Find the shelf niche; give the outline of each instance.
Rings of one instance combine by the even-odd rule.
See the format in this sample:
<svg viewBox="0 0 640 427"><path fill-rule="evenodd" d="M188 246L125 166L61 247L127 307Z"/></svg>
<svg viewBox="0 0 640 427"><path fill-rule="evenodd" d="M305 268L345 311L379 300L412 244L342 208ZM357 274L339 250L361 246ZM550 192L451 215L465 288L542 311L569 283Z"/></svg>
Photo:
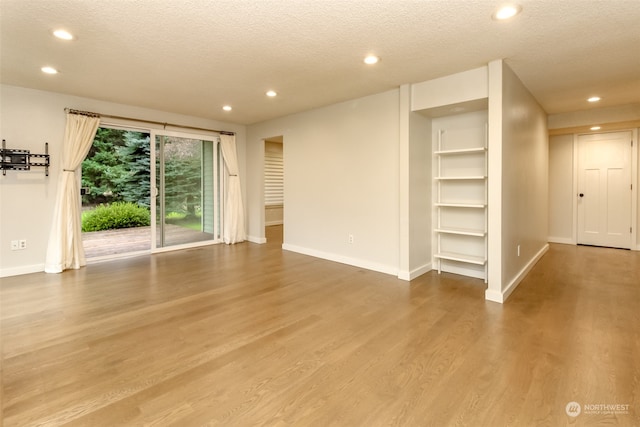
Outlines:
<svg viewBox="0 0 640 427"><path fill-rule="evenodd" d="M487 232L488 211L487 206L487 113L486 104L475 102L474 107L485 107L475 111L467 111L445 115L441 114L445 109L438 110L438 117L432 118L433 164L433 262L439 273L443 271L482 279L487 283L488 273ZM461 107L451 107L447 111L455 111Z"/></svg>

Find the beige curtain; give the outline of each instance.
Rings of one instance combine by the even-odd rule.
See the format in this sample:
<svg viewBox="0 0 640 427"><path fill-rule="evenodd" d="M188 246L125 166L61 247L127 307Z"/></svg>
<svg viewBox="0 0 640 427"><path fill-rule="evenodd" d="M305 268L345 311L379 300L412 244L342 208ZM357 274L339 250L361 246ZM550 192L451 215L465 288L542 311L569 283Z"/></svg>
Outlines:
<svg viewBox="0 0 640 427"><path fill-rule="evenodd" d="M100 117L67 113L65 133L63 144L63 158L61 164L63 169L59 176L54 215L49 238L45 266L45 272L50 273L59 273L68 268L78 269L86 264L81 233L81 209L80 192L77 173L83 160L89 152L100 121Z"/></svg>
<svg viewBox="0 0 640 427"><path fill-rule="evenodd" d="M223 212L223 241L228 244L233 244L246 240L245 222L240 180L238 174L238 165L236 144L234 135L230 135L220 134L221 148L227 176L226 185L226 197Z"/></svg>

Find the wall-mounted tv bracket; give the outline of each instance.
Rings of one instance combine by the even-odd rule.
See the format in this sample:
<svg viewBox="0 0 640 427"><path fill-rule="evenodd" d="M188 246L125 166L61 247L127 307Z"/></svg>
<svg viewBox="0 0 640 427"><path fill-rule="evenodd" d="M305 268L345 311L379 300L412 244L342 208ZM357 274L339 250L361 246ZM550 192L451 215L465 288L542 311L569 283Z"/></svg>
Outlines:
<svg viewBox="0 0 640 427"><path fill-rule="evenodd" d="M30 170L31 167L45 167L45 176L48 176L48 169L50 165L50 156L48 153L48 143L45 143L45 154L32 154L29 150L13 149L6 149L6 142L3 138L2 143L2 147L0 150L0 169L2 169L2 174L5 175L7 170Z"/></svg>

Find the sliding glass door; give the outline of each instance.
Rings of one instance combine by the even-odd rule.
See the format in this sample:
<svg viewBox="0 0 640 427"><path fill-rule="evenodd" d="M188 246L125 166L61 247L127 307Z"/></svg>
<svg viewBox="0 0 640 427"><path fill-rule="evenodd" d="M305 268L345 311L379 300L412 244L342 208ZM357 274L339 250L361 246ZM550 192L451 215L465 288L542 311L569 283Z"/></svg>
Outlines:
<svg viewBox="0 0 640 427"><path fill-rule="evenodd" d="M152 228L155 249L191 246L220 241L220 167L218 138L162 132L153 134L155 145L153 152L154 175L152 179L154 186L155 202L152 206L152 217L154 224Z"/></svg>

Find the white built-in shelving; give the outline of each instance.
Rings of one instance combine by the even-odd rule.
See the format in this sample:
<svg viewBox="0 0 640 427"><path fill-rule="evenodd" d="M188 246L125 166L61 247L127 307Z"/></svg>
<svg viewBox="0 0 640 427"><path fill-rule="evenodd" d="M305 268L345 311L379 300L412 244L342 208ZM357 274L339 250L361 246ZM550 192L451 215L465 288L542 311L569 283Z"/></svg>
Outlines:
<svg viewBox="0 0 640 427"><path fill-rule="evenodd" d="M451 176L449 177L437 177L434 179L439 180L483 180L487 178L486 176Z"/></svg>
<svg viewBox="0 0 640 427"><path fill-rule="evenodd" d="M447 271L482 278L487 282L487 152L486 121L479 126L476 122L472 127L463 122L458 130L455 122L437 131L437 145L434 149L435 162L434 175L435 188L434 199L435 219L434 228L435 250L434 257L438 272Z"/></svg>

